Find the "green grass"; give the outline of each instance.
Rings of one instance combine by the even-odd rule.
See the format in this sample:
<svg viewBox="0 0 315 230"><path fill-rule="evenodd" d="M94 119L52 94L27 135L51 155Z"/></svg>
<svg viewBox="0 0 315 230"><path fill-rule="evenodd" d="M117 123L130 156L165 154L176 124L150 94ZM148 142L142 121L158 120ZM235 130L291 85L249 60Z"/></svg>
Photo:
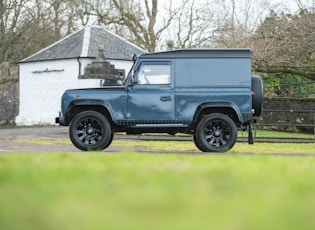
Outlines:
<svg viewBox="0 0 315 230"><path fill-rule="evenodd" d="M256 137L259 138L284 138L293 139L313 139L314 141L315 137L314 134L308 134L300 133L288 132L274 131L260 130L256 130ZM248 133L244 132L244 136L247 136L247 134ZM238 135L241 136L241 132L240 131ZM253 132L255 133L255 129Z"/></svg>
<svg viewBox="0 0 315 230"><path fill-rule="evenodd" d="M314 140L315 138L314 134L310 134L293 132L289 132L273 131L263 130L257 129L255 130L254 128L253 133L257 135L255 136L258 138L279 138L298 139L310 139ZM168 134L144 134L141 136L168 136ZM248 135L247 131L243 131L243 136L245 137L249 136ZM241 137L242 135L242 131L239 131L238 133L238 137ZM182 134L177 134L176 136L188 136L190 135Z"/></svg>
<svg viewBox="0 0 315 230"><path fill-rule="evenodd" d="M239 154L237 153L250 154L262 154L266 155L271 154L283 155L281 154L287 155L306 154L310 154L314 155L315 153L315 143L259 143L257 142L253 145L248 145L247 143L241 144L243 143L236 143L236 145L228 152L230 153L234 153Z"/></svg>
<svg viewBox="0 0 315 230"><path fill-rule="evenodd" d="M253 146L246 143L238 142L234 146L228 153L239 154L315 154L315 143L264 143L256 142ZM137 140L139 141L131 140L114 140L111 146L121 147L127 150L133 150L138 148L142 149L145 148L149 151L177 152L189 152L193 153L204 154L199 150L198 150L192 140L190 141L164 141L156 140L158 141L150 140Z"/></svg>
<svg viewBox="0 0 315 230"><path fill-rule="evenodd" d="M114 153L49 152L45 153L0 153L0 229L43 229L47 230L72 229L153 229L182 229L221 229L249 230L256 229L315 229L315 214L315 157L290 157L242 154L241 146L250 146L239 143L235 147L234 154L212 155L207 154L151 153L120 152ZM267 153L268 149L263 149L258 144L254 153ZM291 153L297 153L292 148ZM119 144L115 140L113 144Z"/></svg>

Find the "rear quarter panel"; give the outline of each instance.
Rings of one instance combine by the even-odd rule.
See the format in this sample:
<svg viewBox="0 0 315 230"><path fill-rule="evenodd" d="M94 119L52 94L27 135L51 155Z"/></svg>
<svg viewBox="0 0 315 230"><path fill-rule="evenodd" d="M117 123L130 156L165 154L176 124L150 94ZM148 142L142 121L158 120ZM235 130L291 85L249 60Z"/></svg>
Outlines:
<svg viewBox="0 0 315 230"><path fill-rule="evenodd" d="M241 114L245 114L250 115L252 106L251 99L251 65L250 58L207 58L203 59L175 59L175 108L176 118L179 120L190 120L192 119L197 108L200 104L212 102L229 102L235 104Z"/></svg>

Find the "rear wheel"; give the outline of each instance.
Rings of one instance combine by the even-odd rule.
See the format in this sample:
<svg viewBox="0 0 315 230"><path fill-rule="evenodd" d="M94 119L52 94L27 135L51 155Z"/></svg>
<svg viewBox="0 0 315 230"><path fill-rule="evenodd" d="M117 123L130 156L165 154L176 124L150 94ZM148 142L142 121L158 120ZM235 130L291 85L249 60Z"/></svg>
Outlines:
<svg viewBox="0 0 315 230"><path fill-rule="evenodd" d="M94 111L86 111L77 115L72 121L69 128L69 132L70 138L73 144L78 148L84 151L91 151L102 150L108 147L113 139L113 135L110 124L104 115Z"/></svg>
<svg viewBox="0 0 315 230"><path fill-rule="evenodd" d="M194 136L194 141L197 148L204 152L225 152L230 150L234 145L236 141L237 137L237 128L233 120L227 116L219 113L214 113L216 114L211 114L204 117L200 122L197 127L196 132Z"/></svg>

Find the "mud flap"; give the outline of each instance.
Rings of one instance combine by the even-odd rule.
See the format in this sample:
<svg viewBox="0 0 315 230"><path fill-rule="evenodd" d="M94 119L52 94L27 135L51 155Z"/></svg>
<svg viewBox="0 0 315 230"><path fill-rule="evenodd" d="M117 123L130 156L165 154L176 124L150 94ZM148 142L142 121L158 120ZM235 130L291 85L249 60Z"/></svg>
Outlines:
<svg viewBox="0 0 315 230"><path fill-rule="evenodd" d="M254 144L253 135L252 130L252 126L250 123L248 126L248 144Z"/></svg>

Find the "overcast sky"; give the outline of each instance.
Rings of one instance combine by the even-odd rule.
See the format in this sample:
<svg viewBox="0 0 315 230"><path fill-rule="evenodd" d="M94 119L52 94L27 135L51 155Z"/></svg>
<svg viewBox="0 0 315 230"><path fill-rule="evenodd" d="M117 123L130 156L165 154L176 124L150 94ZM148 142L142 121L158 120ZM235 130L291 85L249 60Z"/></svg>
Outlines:
<svg viewBox="0 0 315 230"><path fill-rule="evenodd" d="M268 0L272 3L276 6L277 6L277 8L285 10L290 11L290 13L294 13L298 11L299 9L299 7L305 7L310 8L314 7L315 1L315 0L278 0Z"/></svg>

